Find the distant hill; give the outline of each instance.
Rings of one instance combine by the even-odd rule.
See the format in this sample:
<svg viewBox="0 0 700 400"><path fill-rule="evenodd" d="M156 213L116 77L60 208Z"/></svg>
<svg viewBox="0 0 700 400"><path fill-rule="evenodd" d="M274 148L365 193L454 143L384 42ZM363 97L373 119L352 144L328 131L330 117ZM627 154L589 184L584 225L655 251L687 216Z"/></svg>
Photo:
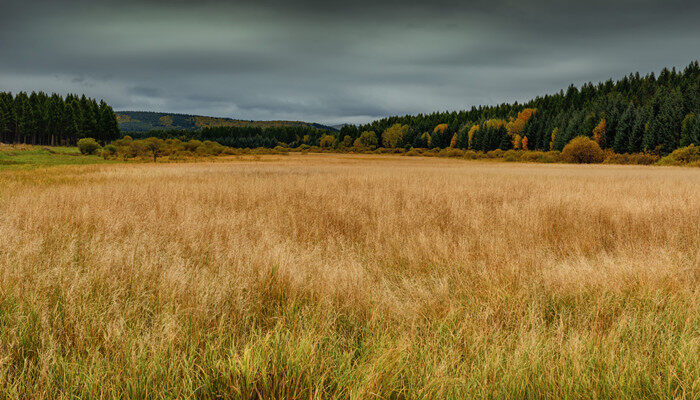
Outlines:
<svg viewBox="0 0 700 400"><path fill-rule="evenodd" d="M211 117L195 115L154 112L130 111L117 111L116 115L119 127L123 133L136 132L146 132L152 130L173 130L196 131L208 127L258 127L262 128L295 126L312 127L320 129L333 130L337 130L335 128L315 123L311 123L300 121L265 121L239 120L228 118Z"/></svg>

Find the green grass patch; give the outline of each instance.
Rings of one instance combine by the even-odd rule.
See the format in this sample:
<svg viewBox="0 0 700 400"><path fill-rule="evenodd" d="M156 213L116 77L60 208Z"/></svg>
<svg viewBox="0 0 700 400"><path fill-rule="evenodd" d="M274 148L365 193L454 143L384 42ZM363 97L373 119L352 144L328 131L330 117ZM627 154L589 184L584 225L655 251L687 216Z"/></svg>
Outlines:
<svg viewBox="0 0 700 400"><path fill-rule="evenodd" d="M7 169L23 169L41 166L68 165L81 165L110 163L114 163L117 161L107 160L95 155L83 155L78 151L77 147L64 147L12 146L4 146L0 148L0 170Z"/></svg>

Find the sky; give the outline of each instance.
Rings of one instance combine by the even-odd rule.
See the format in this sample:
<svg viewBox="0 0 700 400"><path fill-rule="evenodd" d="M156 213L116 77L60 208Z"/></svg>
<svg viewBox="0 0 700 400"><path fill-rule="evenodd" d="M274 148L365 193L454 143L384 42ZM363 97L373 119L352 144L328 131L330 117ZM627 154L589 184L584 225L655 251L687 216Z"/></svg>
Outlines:
<svg viewBox="0 0 700 400"><path fill-rule="evenodd" d="M37 91L85 94L106 101L117 110L161 111L256 120L299 120L329 124L362 123L387 116L465 109L475 106L520 101L590 81L617 79L631 72L658 72L664 67L683 67L700 56L700 1L598 0L572 2L549 0L406 1L384 0L327 1L261 0L226 1L222 0L0 0L0 91Z"/></svg>

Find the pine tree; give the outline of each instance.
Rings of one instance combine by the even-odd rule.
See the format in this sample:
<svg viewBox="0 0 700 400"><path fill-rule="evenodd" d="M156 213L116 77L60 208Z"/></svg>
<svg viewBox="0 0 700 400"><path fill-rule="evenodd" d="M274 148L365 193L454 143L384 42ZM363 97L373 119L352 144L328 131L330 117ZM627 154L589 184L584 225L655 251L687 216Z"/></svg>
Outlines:
<svg viewBox="0 0 700 400"><path fill-rule="evenodd" d="M620 153L627 152L631 133L633 128L635 112L634 105L630 102L623 114L622 114L618 123L616 135L615 133L613 148L615 152Z"/></svg>
<svg viewBox="0 0 700 400"><path fill-rule="evenodd" d="M644 138L646 137L649 125L649 121L652 115L652 111L651 106L647 105L647 106L636 112L635 120L632 131L629 138L628 151L630 153L634 153L642 151L644 144Z"/></svg>
<svg viewBox="0 0 700 400"><path fill-rule="evenodd" d="M692 113L686 116L683 121L681 131L680 146L684 147L688 146L692 144L696 145L700 145L700 118L698 118L696 114Z"/></svg>
<svg viewBox="0 0 700 400"><path fill-rule="evenodd" d="M13 108L13 97L11 93L0 92L0 142L11 142L12 126L14 125Z"/></svg>

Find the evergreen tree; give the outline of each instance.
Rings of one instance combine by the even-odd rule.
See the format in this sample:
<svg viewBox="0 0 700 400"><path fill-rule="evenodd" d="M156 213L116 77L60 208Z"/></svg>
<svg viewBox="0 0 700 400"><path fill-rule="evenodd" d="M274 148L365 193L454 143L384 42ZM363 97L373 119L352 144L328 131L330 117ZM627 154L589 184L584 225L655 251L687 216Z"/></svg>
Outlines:
<svg viewBox="0 0 700 400"><path fill-rule="evenodd" d="M700 118L698 118L696 114L692 113L687 115L684 119L682 123L680 142L681 147L689 146L691 144L698 146L700 145Z"/></svg>
<svg viewBox="0 0 700 400"><path fill-rule="evenodd" d="M620 118L617 127L617 131L614 138L613 148L615 152L620 153L628 152L629 139L633 129L635 113L634 105L630 102L629 104Z"/></svg>

